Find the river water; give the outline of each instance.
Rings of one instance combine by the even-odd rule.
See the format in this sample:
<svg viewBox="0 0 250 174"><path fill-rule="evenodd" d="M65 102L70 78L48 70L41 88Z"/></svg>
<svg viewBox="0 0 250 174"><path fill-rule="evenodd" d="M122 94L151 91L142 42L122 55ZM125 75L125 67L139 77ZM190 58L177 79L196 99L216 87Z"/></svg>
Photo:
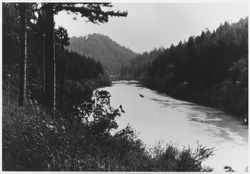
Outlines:
<svg viewBox="0 0 250 174"><path fill-rule="evenodd" d="M103 90L107 90L111 95L111 105L116 108L118 108L120 104L125 111L123 115L116 120L120 129L124 128L129 124L135 129L139 137L149 147L155 145L160 141L166 143L175 143L181 150L184 146L197 147L197 142L208 147L214 147L215 149L214 155L208 159L202 164L212 167L216 172L223 171L223 167L227 165L232 167L236 172L244 171L248 165L248 127L242 124L242 120L238 118L234 117L216 109L199 105L194 103L178 100L153 90L151 90L142 86L136 81L114 81L111 87L100 88ZM145 97L142 97L138 94L141 94Z"/></svg>

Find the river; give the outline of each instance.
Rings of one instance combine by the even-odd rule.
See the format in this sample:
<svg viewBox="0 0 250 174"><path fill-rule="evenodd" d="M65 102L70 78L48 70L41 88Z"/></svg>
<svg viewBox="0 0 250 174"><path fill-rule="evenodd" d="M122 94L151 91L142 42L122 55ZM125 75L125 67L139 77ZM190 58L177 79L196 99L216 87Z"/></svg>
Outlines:
<svg viewBox="0 0 250 174"><path fill-rule="evenodd" d="M151 90L142 86L136 81L114 81L110 87L100 88L103 90L107 90L111 95L111 105L116 108L118 108L120 104L125 111L123 115L116 120L120 129L124 128L129 124L135 129L139 137L149 147L155 145L160 141L167 143L174 143L181 149L185 146L196 147L198 142L200 144L215 148L214 154L202 164L212 167L216 171L223 171L223 167L227 165L232 167L236 172L244 171L248 165L248 127L242 124L242 120L227 114L219 110L212 108L199 105L194 103L179 100L153 90Z"/></svg>

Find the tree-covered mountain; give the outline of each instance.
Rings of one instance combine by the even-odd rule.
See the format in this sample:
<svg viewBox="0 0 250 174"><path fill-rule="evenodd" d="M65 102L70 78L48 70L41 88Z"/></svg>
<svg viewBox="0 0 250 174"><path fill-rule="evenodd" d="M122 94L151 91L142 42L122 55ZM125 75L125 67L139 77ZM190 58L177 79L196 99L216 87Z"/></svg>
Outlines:
<svg viewBox="0 0 250 174"><path fill-rule="evenodd" d="M137 54L132 51L131 50L120 45L108 37L101 34L91 34L84 37L72 37L70 40L70 44L67 48L79 54L94 58L96 60L101 62L103 66L105 71L106 71L110 74L115 74L119 73L121 67L129 64L131 60L135 58Z"/></svg>
<svg viewBox="0 0 250 174"><path fill-rule="evenodd" d="M241 19L236 23L229 24L228 21L220 25L216 30L212 31L207 30L202 32L199 36L190 36L187 41L181 42L177 45L173 45L169 48L165 49L162 53L155 57L152 56L152 61L144 61L145 63L139 66L132 66L122 71L128 73L135 78L139 78L146 86L168 94L181 99L193 101L207 105L221 108L230 113L243 117L247 117L248 109L248 25L248 18ZM151 60L146 56L140 55L146 60Z"/></svg>

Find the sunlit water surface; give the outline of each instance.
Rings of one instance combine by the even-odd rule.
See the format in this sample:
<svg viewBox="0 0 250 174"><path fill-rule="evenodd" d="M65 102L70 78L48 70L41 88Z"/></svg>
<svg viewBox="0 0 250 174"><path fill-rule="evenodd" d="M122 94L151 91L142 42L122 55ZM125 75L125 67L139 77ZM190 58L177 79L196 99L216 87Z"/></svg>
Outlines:
<svg viewBox="0 0 250 174"><path fill-rule="evenodd" d="M223 171L223 167L227 165L232 167L235 171L244 171L248 165L248 127L242 124L242 120L232 116L213 108L203 106L189 102L178 100L161 93L149 89L141 86L137 81L114 81L111 87L100 88L103 90L107 90L111 95L111 105L117 109L121 104L125 112L122 116L116 119L120 129L124 128L129 124L135 129L138 134L138 137L144 141L149 147L155 145L160 141L167 143L175 143L179 148L183 148L184 146L197 147L197 142L208 147L215 147L214 155L204 162L204 165L212 167L216 171ZM141 94L145 97L142 97L138 94Z"/></svg>

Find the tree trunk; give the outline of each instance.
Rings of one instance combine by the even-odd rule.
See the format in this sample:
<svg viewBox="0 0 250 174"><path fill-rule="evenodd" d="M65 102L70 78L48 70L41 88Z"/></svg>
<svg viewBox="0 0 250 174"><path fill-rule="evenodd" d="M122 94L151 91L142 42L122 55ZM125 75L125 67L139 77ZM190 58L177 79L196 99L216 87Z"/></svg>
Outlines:
<svg viewBox="0 0 250 174"><path fill-rule="evenodd" d="M60 109L64 109L62 108L63 104L64 91L65 81L65 63L63 55L62 57L58 56L56 60L57 62L56 67L57 67L56 71L57 75L57 85L58 83L57 90L57 107ZM58 51L55 52L62 52L65 50L62 48L58 48Z"/></svg>
<svg viewBox="0 0 250 174"><path fill-rule="evenodd" d="M20 6L21 24L20 41L21 39L21 47L20 66L20 75L19 80L20 78L19 87L19 106L23 106L25 101L26 101L26 95L27 77L27 19L26 4L24 3L20 3L19 6Z"/></svg>
<svg viewBox="0 0 250 174"><path fill-rule="evenodd" d="M53 4L49 3L47 3L45 7L46 21L45 41L45 94L44 99L45 103L44 103L46 107L51 108L51 109L54 108L55 102L55 86L56 88L55 81L55 74L54 76L55 70L55 61L54 42L54 21L53 8Z"/></svg>
<svg viewBox="0 0 250 174"><path fill-rule="evenodd" d="M56 99L56 89L57 87L56 83L57 85L56 80L56 64L55 49L55 31L53 26L53 62L54 70L53 74L54 72L53 81L53 91L54 89L53 94L53 108L54 114L55 116L56 106L56 102L57 104Z"/></svg>
<svg viewBox="0 0 250 174"><path fill-rule="evenodd" d="M42 68L43 76L43 80L41 81L43 81L42 85L43 83L43 100L42 100L44 105L45 101L45 75L46 77L45 72L45 34L43 30L43 36L42 34L43 43L42 48L43 52L42 50L43 57L42 55L43 59L43 64Z"/></svg>

